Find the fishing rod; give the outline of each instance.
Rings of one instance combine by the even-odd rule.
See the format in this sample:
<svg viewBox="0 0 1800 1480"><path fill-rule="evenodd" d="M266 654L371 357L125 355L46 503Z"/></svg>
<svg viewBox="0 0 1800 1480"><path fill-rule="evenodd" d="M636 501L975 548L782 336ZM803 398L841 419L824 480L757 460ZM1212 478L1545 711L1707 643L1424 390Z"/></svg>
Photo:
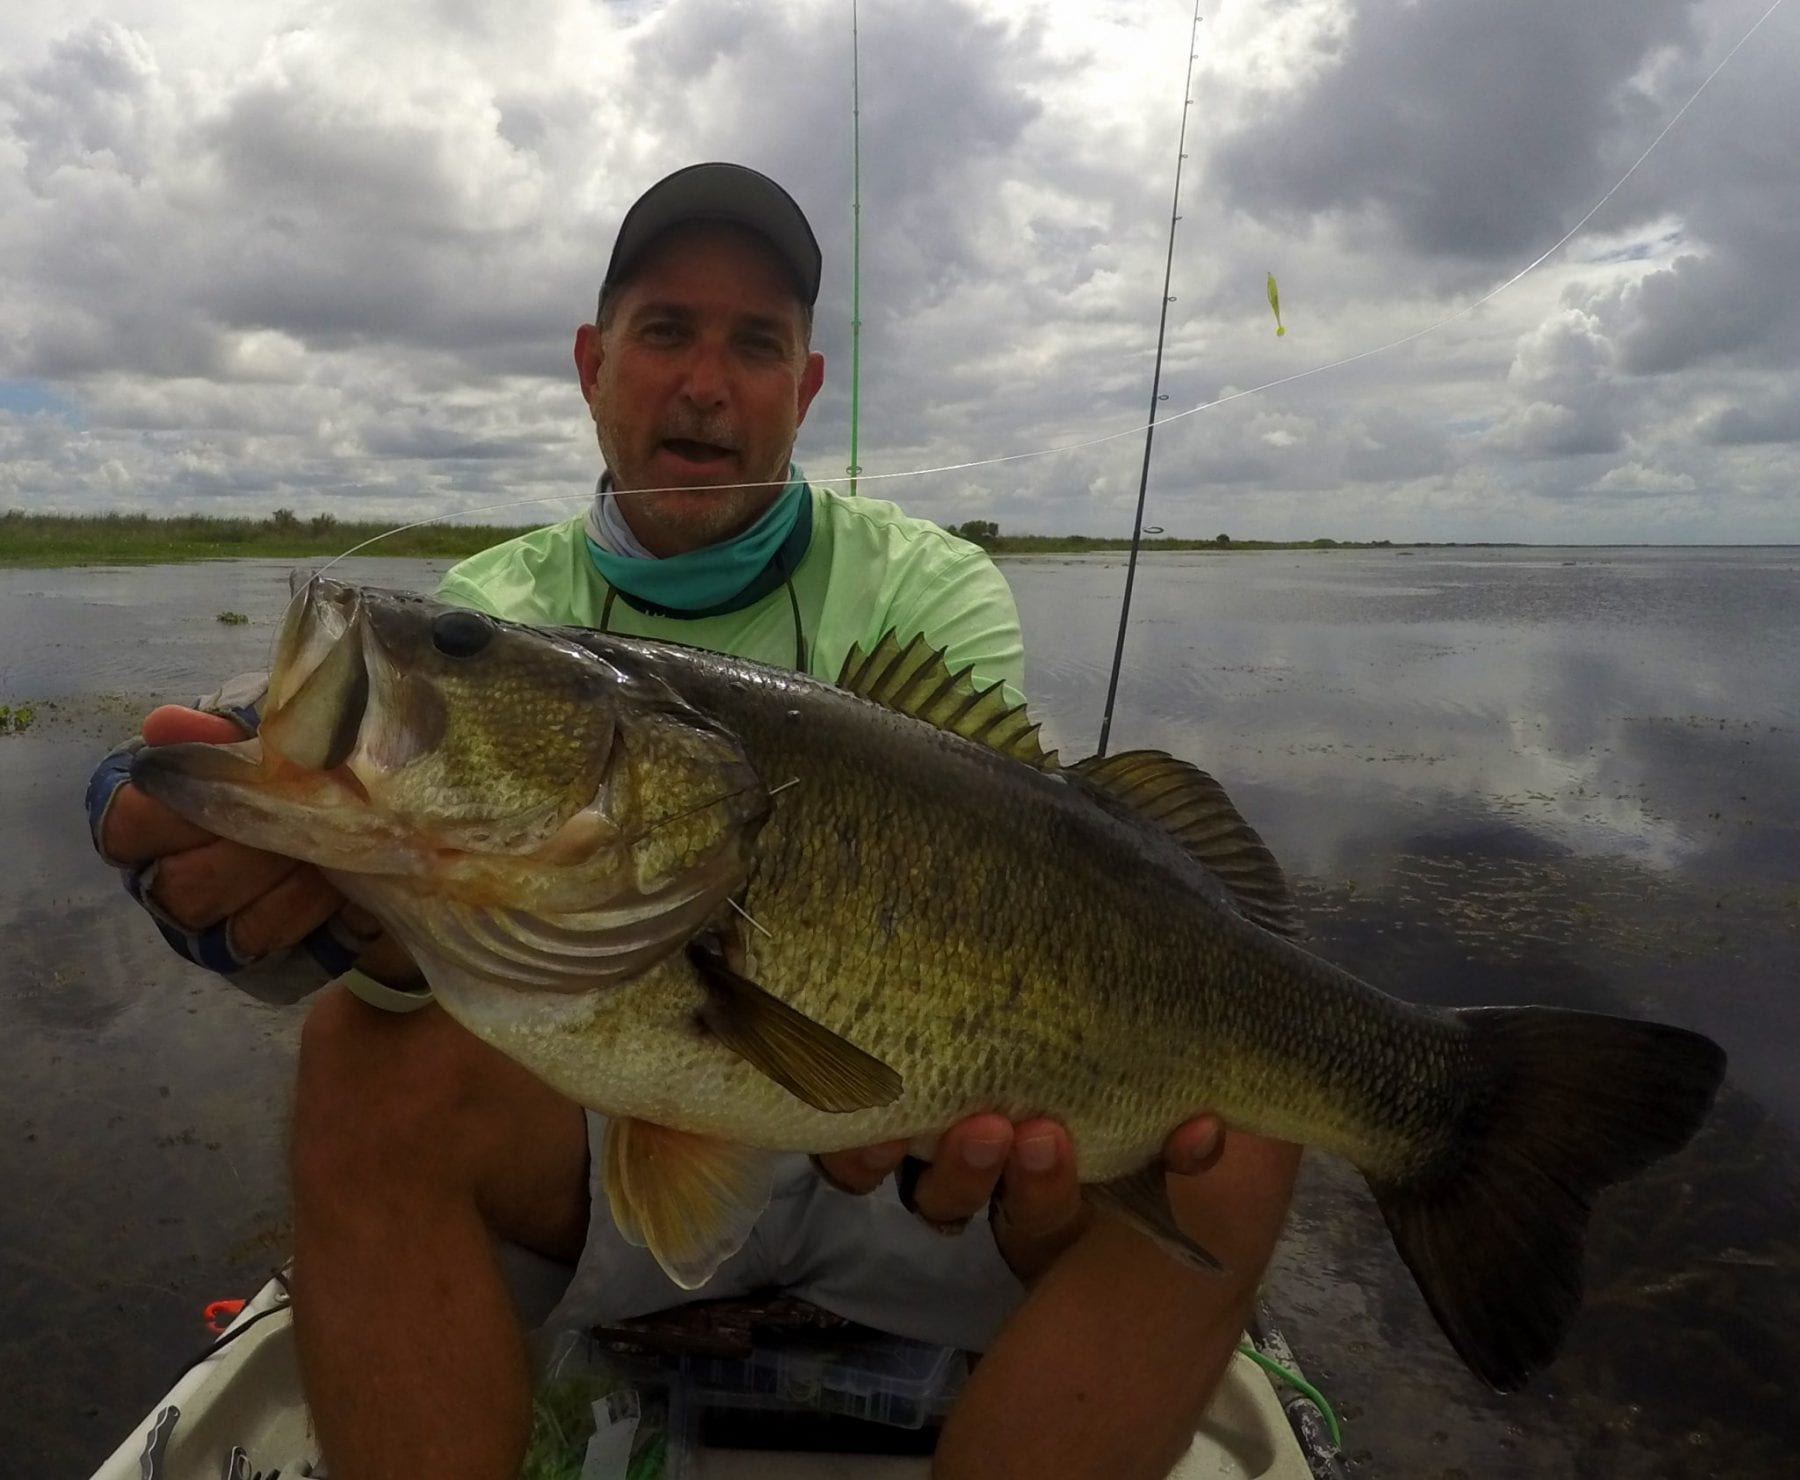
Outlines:
<svg viewBox="0 0 1800 1480"><path fill-rule="evenodd" d="M1150 404L1130 550L1115 649L1096 754L1106 755L1122 661L1135 577L1143 533L1147 485L1158 406L1162 399L1160 384L1171 283L1173 252L1179 208L1182 164L1185 159L1185 130L1192 103L1191 82L1193 63L1197 56L1197 33L1201 18L1197 1L1190 36L1190 49L1183 89L1184 100L1179 131L1164 278Z"/></svg>
<svg viewBox="0 0 1800 1480"><path fill-rule="evenodd" d="M852 27L853 215L851 356L849 475L848 493L855 495L857 478L861 471L858 459L860 356L860 111L858 13L856 0L852 0Z"/></svg>

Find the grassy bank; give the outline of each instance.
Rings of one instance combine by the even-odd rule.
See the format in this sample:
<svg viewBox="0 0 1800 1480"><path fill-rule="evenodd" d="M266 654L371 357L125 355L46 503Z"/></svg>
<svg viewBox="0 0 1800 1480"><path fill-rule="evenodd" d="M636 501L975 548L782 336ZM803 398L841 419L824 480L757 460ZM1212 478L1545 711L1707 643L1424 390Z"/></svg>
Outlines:
<svg viewBox="0 0 1800 1480"><path fill-rule="evenodd" d="M139 513L92 516L36 515L14 510L0 514L0 567L164 563L221 558L255 557L328 560L392 528L391 522L350 523L325 515L304 520L283 509L267 519L194 517L153 518ZM521 528L449 522L386 537L368 553L385 557L463 557L518 534Z"/></svg>
<svg viewBox="0 0 1800 1480"><path fill-rule="evenodd" d="M143 514L83 516L30 514L15 510L0 513L0 567L164 563L240 557L330 560L363 541L387 534L392 524L340 522L328 514L304 519L282 509L267 519L184 516L158 518ZM463 557L518 534L521 528L451 522L387 536L368 553L385 557ZM985 528L972 536L996 556L1127 551L1129 539L1073 536L988 533ZM1213 539L1149 538L1142 543L1146 552L1200 551L1217 552L1385 547L1390 541L1365 542L1236 540L1221 536Z"/></svg>

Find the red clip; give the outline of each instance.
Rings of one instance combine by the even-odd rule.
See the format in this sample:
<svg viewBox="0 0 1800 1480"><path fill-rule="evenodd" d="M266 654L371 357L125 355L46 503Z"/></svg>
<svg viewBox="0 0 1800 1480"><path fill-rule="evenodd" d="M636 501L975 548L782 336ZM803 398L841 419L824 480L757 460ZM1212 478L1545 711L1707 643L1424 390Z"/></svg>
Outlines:
<svg viewBox="0 0 1800 1480"><path fill-rule="evenodd" d="M230 1323L242 1310L246 1303L245 1299L220 1299L212 1302L205 1306L202 1313L203 1321L209 1331L216 1335L223 1335Z"/></svg>

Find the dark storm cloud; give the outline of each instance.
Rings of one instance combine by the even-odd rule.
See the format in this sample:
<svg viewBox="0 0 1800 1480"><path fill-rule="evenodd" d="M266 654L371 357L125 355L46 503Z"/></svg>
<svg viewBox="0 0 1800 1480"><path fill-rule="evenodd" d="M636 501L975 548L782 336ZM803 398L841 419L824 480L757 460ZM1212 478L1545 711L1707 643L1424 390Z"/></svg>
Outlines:
<svg viewBox="0 0 1800 1480"><path fill-rule="evenodd" d="M19 373L62 381L78 381L121 368L156 377L226 376L229 369L227 347L215 325L169 314L166 303L136 304L66 302L40 305L33 323L15 342L13 363Z"/></svg>
<svg viewBox="0 0 1800 1480"><path fill-rule="evenodd" d="M1800 261L1800 216L1794 211L1796 150L1793 120L1794 17L1781 14L1735 59L1729 80L1723 77L1693 110L1691 125L1670 137L1645 189L1666 191L1678 184L1684 208L1688 249L1632 289L1619 291L1608 313L1619 345L1621 368L1634 375L1666 375L1695 366L1740 365L1791 375L1800 363L1800 297L1793 280Z"/></svg>
<svg viewBox="0 0 1800 1480"><path fill-rule="evenodd" d="M1269 91L1215 154L1213 170L1226 201L1242 210L1291 225L1312 222L1322 213L1370 214L1409 249L1426 257L1493 262L1556 239L1574 209L1586 205L1613 157L1621 93L1654 50L1688 41L1691 0L1638 0L1608 4L1569 4L1567 0L1419 4L1357 0L1316 87L1296 92Z"/></svg>
<svg viewBox="0 0 1800 1480"><path fill-rule="evenodd" d="M377 426L364 433L360 441L367 452L380 457L439 459L451 461L491 461L510 458L535 449L536 440L528 437L515 439L495 438L471 440L465 428L439 425Z"/></svg>
<svg viewBox="0 0 1800 1480"><path fill-rule="evenodd" d="M984 18L966 4L937 4L920 7L871 7L862 24L863 237L862 254L864 364L877 416L884 401L881 382L906 321L941 304L961 287L1017 271L1019 244L993 240L994 194L1002 187L1026 132L1042 112L1034 91L1051 68L1031 27ZM837 347L849 341L852 174L848 36L804 13L742 12L743 30L720 29L705 8L689 6L667 12L645 52L660 68L645 89L684 119L688 152L740 158L787 183L808 211L825 251L825 269L815 339ZM679 80L701 73L739 103L727 116L708 101L713 88L683 89ZM753 116L759 92L761 78L771 107ZM671 168L685 159L678 150L659 163ZM811 85L784 84L787 78L816 79Z"/></svg>
<svg viewBox="0 0 1800 1480"><path fill-rule="evenodd" d="M1624 321L1618 333L1621 369L1634 375L1659 375L1736 354L1765 340L1776 320L1745 286L1757 276L1736 253L1705 257L1689 254L1678 257L1670 267L1652 274L1624 295Z"/></svg>
<svg viewBox="0 0 1800 1480"><path fill-rule="evenodd" d="M1800 395L1790 393L1784 397L1759 398L1747 404L1725 406L1707 415L1701 423L1701 436L1710 444L1725 446L1751 446L1763 444L1800 443Z"/></svg>
<svg viewBox="0 0 1800 1480"><path fill-rule="evenodd" d="M1441 429L1425 419L1409 417L1392 408L1379 408L1346 438L1342 473L1349 481L1367 483L1394 483L1438 472L1449 463L1448 441Z"/></svg>

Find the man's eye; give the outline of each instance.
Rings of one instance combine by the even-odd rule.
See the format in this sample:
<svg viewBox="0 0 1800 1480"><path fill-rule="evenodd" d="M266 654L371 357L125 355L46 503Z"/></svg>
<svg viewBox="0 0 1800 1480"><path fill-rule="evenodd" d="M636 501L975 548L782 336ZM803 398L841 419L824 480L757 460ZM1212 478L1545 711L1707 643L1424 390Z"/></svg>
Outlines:
<svg viewBox="0 0 1800 1480"><path fill-rule="evenodd" d="M680 326L672 321L654 321L643 326L640 332L642 338L654 343L675 343L681 336Z"/></svg>

